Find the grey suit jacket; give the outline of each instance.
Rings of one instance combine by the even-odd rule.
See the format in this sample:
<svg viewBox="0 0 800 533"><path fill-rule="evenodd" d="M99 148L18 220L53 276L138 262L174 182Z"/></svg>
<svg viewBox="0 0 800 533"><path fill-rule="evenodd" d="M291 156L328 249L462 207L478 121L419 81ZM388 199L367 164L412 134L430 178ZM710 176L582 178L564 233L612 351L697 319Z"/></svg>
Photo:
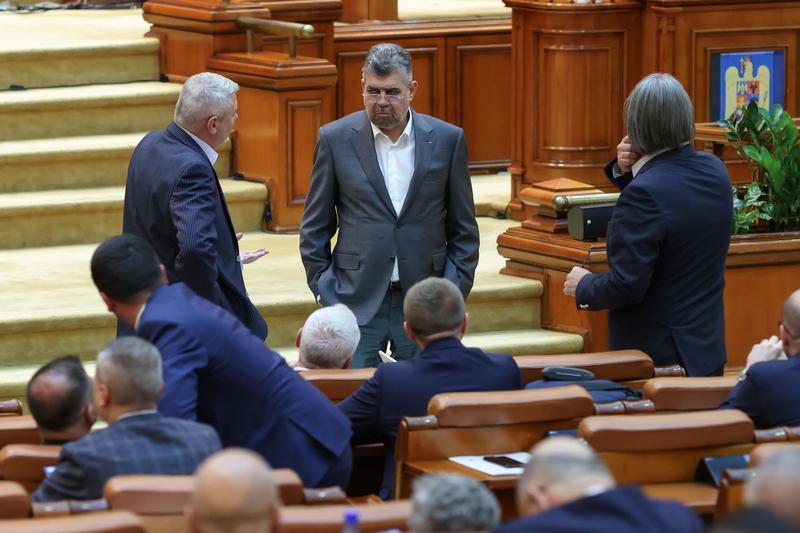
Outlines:
<svg viewBox="0 0 800 533"><path fill-rule="evenodd" d="M426 115L412 112L415 138L415 169L401 213L395 213L375 152L373 134L366 112L360 111L323 126L320 130L314 153L314 165L300 230L300 250L310 288L324 306L342 302L354 311L360 325L370 322L383 299L389 284L394 262L398 257L400 282L404 291L428 276L441 276L453 281L466 297L471 289L478 260L479 235L474 213L474 206L464 134L460 128ZM330 241L339 226L335 249L331 252Z"/></svg>

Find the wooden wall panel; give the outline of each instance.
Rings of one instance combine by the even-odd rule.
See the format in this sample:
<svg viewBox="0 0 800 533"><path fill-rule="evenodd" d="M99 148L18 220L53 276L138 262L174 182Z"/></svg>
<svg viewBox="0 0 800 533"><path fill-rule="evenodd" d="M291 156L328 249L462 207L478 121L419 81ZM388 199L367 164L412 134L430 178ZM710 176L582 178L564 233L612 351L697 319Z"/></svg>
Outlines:
<svg viewBox="0 0 800 533"><path fill-rule="evenodd" d="M511 90L511 44L505 35L449 38L447 42L447 77L446 81L447 121L462 126L469 144L469 156L473 168L480 167L496 168L508 166L512 139L511 102L509 97Z"/></svg>
<svg viewBox="0 0 800 533"><path fill-rule="evenodd" d="M287 175L290 183L286 188L286 196L284 200L287 206L298 206L302 209L304 201L310 186L310 178L313 161L313 148L315 144L318 131L322 124L322 100L317 98L305 100L295 99L286 99L287 110L286 114L289 145L286 159L288 163Z"/></svg>

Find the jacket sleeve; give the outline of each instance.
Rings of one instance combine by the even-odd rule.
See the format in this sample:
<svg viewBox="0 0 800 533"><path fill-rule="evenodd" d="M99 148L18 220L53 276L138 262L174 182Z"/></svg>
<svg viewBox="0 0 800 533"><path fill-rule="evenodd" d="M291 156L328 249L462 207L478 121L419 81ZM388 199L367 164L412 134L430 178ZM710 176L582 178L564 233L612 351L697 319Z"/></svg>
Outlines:
<svg viewBox="0 0 800 533"><path fill-rule="evenodd" d="M459 129L451 161L446 192L446 215L447 259L443 275L447 279L455 283L465 297L470 293L474 280L474 274L478 263L480 239L478 227L475 217L475 210L471 179L469 174L467 148L463 130Z"/></svg>
<svg viewBox="0 0 800 533"><path fill-rule="evenodd" d="M317 283L322 272L330 267L332 259L330 242L337 228L336 200L338 196L338 187L331 153L325 136L321 130L314 149L313 164L309 190L300 224L300 252L307 278L307 282L314 295L318 295Z"/></svg>
<svg viewBox="0 0 800 533"><path fill-rule="evenodd" d="M31 497L33 502L47 502L51 501L92 499L101 497L102 487L95 487L96 483L92 483L83 466L92 466L82 464L78 454L74 453L72 447L68 444L63 447L54 473L45 479Z"/></svg>
<svg viewBox="0 0 800 533"><path fill-rule="evenodd" d="M202 166L195 164L175 184L170 201L172 220L176 230L178 245L178 251L175 261L175 270L180 280L190 287L194 292L213 303L221 304L221 291L218 281L216 242L218 237L215 226L215 203L224 199L217 199L218 191L215 177Z"/></svg>
<svg viewBox="0 0 800 533"><path fill-rule="evenodd" d="M607 164L604 169L606 175L611 183L616 186L620 190L624 190L633 179L633 175L632 171L622 172L617 165L617 159L614 159Z"/></svg>
<svg viewBox="0 0 800 533"><path fill-rule="evenodd" d="M641 302L647 292L658 258L662 242L666 235L666 225L662 219L658 204L648 191L634 183L628 186L620 196L615 207L609 227L607 253L610 270L608 273L587 275L580 280L576 292L576 304L592 310L621 308Z"/></svg>
<svg viewBox="0 0 800 533"><path fill-rule="evenodd" d="M753 421L756 428L763 428L767 426L764 419L764 414L759 397L758 386L752 376L752 370L758 366L756 364L748 370L748 377L739 382L731 391L720 407L722 409L737 409L747 414Z"/></svg>
<svg viewBox="0 0 800 533"><path fill-rule="evenodd" d="M366 382L355 392L338 405L341 411L351 422L353 434L351 440L352 444L360 444L380 442L383 438L381 431L380 410L381 400L380 367L377 368L375 376Z"/></svg>
<svg viewBox="0 0 800 533"><path fill-rule="evenodd" d="M162 368L164 383L164 389L158 404L158 411L161 415L196 421L198 417L197 411L198 405L199 374L207 364L207 353L204 346L196 339L186 336L181 329L173 325L159 327L153 336L152 331L144 338L153 339L162 355Z"/></svg>

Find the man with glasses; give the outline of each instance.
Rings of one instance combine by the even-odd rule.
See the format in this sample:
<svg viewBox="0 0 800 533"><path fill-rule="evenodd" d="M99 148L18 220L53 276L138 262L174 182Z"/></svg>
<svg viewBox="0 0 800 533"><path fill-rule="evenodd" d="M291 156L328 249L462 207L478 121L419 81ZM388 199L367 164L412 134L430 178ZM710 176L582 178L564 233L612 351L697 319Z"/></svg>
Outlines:
<svg viewBox="0 0 800 533"><path fill-rule="evenodd" d="M390 341L397 359L409 359L419 351L403 331L403 296L418 281L434 275L454 282L465 298L471 289L478 260L479 242L464 134L460 128L410 109L419 82L413 80L410 53L396 44L377 44L369 50L363 67L361 83L365 109L321 127L316 145L310 186L300 227L300 250L311 290L321 305L345 304L356 314L362 336L351 367L370 367L379 364L378 352ZM331 240L338 230L335 248L331 253Z"/></svg>
<svg viewBox="0 0 800 533"><path fill-rule="evenodd" d="M176 106L174 120L166 129L148 134L135 149L129 167L124 201L123 232L141 237L152 245L166 269L169 282L183 282L197 294L232 313L255 335L264 340L267 335L267 325L247 295L242 274L242 264L254 261L267 253L264 249L240 253L237 240L242 236L235 233L222 190L213 167L218 155L214 149L226 141L233 128L237 117L236 83L220 75L205 72L190 77L183 86ZM132 330L121 324L120 334L132 334Z"/></svg>
<svg viewBox="0 0 800 533"><path fill-rule="evenodd" d="M756 427L760 429L781 426L800 426L800 356L800 289L790 295L783 305L782 318L778 327L778 337L774 336L755 345L748 356L746 369L740 375L740 380L721 407L738 409L748 414Z"/></svg>

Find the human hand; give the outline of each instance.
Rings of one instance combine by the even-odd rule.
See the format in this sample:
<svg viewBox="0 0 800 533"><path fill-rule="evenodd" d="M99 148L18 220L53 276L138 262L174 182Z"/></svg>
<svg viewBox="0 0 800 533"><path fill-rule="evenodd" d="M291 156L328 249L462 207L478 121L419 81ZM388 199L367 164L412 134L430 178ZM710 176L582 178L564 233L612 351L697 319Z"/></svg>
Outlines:
<svg viewBox="0 0 800 533"><path fill-rule="evenodd" d="M630 137L627 134L618 145L617 148L617 165L622 172L626 173L631 171L633 164L641 158L642 154L634 150Z"/></svg>
<svg viewBox="0 0 800 533"><path fill-rule="evenodd" d="M249 264L254 262L269 253L268 249L262 248L252 251L240 252L240 259L243 264ZM236 237L237 241L241 241L244 235L243 233L236 233Z"/></svg>
<svg viewBox="0 0 800 533"><path fill-rule="evenodd" d="M581 267L573 267L567 276L564 286L564 294L567 296L575 296L578 284L584 276L591 274L590 271Z"/></svg>
<svg viewBox="0 0 800 533"><path fill-rule="evenodd" d="M778 337L773 335L769 339L765 339L753 346L747 358L747 367L759 362L777 360L783 353L783 343Z"/></svg>

